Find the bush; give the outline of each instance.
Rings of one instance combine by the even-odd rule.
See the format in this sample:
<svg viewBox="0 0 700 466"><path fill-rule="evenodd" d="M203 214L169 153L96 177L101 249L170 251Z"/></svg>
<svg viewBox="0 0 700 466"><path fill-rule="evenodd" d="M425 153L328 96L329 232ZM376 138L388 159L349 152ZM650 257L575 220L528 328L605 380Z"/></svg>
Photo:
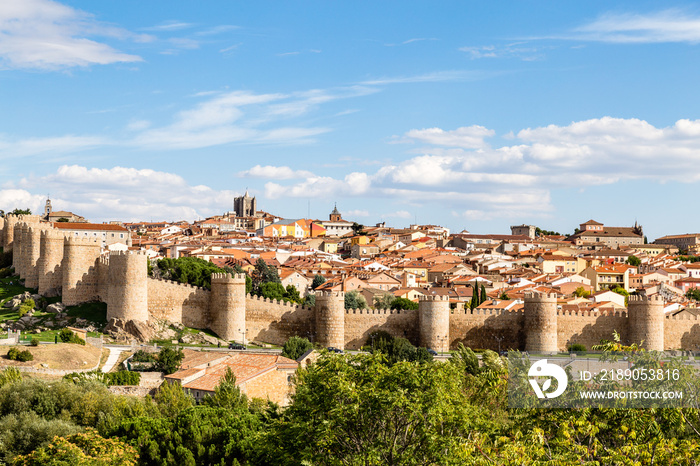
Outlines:
<svg viewBox="0 0 700 466"><path fill-rule="evenodd" d="M296 360L309 350L313 348L312 343L307 339L302 337L294 336L287 340L283 347L282 356L291 359Z"/></svg>
<svg viewBox="0 0 700 466"><path fill-rule="evenodd" d="M30 298L25 301L20 305L19 310L19 316L21 317L31 311L35 308L36 304L34 300Z"/></svg>
<svg viewBox="0 0 700 466"><path fill-rule="evenodd" d="M163 372L167 375L176 372L179 368L181 363L184 358L184 354L181 349L175 350L168 347L163 347L158 355L158 360L156 365L159 371Z"/></svg>
<svg viewBox="0 0 700 466"><path fill-rule="evenodd" d="M586 346L582 344L578 343L574 343L569 346L568 349L569 352L586 352L587 350Z"/></svg>
<svg viewBox="0 0 700 466"><path fill-rule="evenodd" d="M108 386L117 385L139 385L141 376L140 373L131 371L120 371L116 372L110 373L105 374L107 383Z"/></svg>
<svg viewBox="0 0 700 466"><path fill-rule="evenodd" d="M13 274L13 269L10 267L7 267L0 269L0 279L9 277L10 276Z"/></svg>
<svg viewBox="0 0 700 466"><path fill-rule="evenodd" d="M154 354L143 350L139 350L134 353L134 354L131 359L134 362L155 362L156 358Z"/></svg>
<svg viewBox="0 0 700 466"><path fill-rule="evenodd" d="M34 358L32 354L29 350L25 350L21 351L17 348L13 347L8 351L7 356L10 360L15 360L23 362L32 361Z"/></svg>
<svg viewBox="0 0 700 466"><path fill-rule="evenodd" d="M34 337L33 339L32 337L30 344L35 347L39 346L40 342L40 340L38 338Z"/></svg>
<svg viewBox="0 0 700 466"><path fill-rule="evenodd" d="M79 344L84 346L86 344L85 340L84 340L71 331L70 329L65 328L60 331L58 336L60 341L64 343L68 343Z"/></svg>

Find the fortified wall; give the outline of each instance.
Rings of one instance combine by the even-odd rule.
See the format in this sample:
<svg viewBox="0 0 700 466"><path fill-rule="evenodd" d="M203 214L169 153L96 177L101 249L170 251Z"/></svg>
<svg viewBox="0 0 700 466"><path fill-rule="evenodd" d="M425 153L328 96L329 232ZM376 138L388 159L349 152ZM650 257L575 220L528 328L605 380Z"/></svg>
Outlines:
<svg viewBox="0 0 700 466"><path fill-rule="evenodd" d="M610 339L615 329L625 343L641 342L647 349L700 349L700 322L697 317L673 318L664 316L662 299L657 297L630 296L627 312L564 312L558 309L556 295L526 294L524 310L517 311L451 310L446 297L426 296L421 298L418 310L345 310L343 292L318 292L314 308L245 295L245 275L212 274L211 290L170 281L147 278L147 256L140 252L103 252L98 239L79 239L68 237L35 216L8 216L0 221L0 243L5 251L13 250L13 266L28 287L35 287L44 296L62 296L63 303L74 305L95 300L107 303L107 318L144 323L153 319L162 319L196 328L209 328L225 340L242 342L254 340L281 345L291 336L303 336L326 347L356 349L365 344L373 331L382 330L394 336L406 338L415 344L444 352L462 343L473 348L506 349L511 348L545 353L563 350L572 343L580 343L589 348L603 339Z"/></svg>

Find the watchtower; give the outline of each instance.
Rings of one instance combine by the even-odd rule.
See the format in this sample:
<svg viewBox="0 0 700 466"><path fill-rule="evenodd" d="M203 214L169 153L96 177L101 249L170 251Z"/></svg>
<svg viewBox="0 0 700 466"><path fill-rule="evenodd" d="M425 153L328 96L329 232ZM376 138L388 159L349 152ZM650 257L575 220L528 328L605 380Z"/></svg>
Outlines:
<svg viewBox="0 0 700 466"><path fill-rule="evenodd" d="M236 274L232 276L227 273L216 273L211 275L211 293L209 314L211 329L223 340L246 343L246 305L245 274Z"/></svg>
<svg viewBox="0 0 700 466"><path fill-rule="evenodd" d="M117 318L126 321L132 320L141 322L145 322L149 319L148 306L147 271L147 255L143 252L113 251L109 253L109 284L107 304L107 319Z"/></svg>
<svg viewBox="0 0 700 466"><path fill-rule="evenodd" d="M448 296L442 296L428 295L419 297L419 310L420 345L434 350L440 352L444 352L449 351L449 319L450 313L449 300Z"/></svg>
<svg viewBox="0 0 700 466"><path fill-rule="evenodd" d="M43 296L59 296L62 285L62 278L61 263L63 258L64 236L60 231L51 229L41 231L40 240L40 255L37 263L38 275L38 292Z"/></svg>
<svg viewBox="0 0 700 466"><path fill-rule="evenodd" d="M664 351L664 301L662 297L658 295L650 296L651 297L631 295L628 300L628 309L629 337L630 343L642 343L642 347L648 350L657 351Z"/></svg>
<svg viewBox="0 0 700 466"><path fill-rule="evenodd" d="M323 291L316 293L315 311L316 315L316 339L319 344L324 347L332 347L344 349L345 339L345 310L344 299L345 293L341 291Z"/></svg>
<svg viewBox="0 0 700 466"><path fill-rule="evenodd" d="M64 249L62 267L63 274L62 285L62 299L64 304L70 306L94 300L99 297L98 288L97 260L101 252L101 245L97 242L97 238L85 238L67 237L64 241Z"/></svg>
<svg viewBox="0 0 700 466"><path fill-rule="evenodd" d="M558 349L557 322L557 295L554 293L550 294L546 294L535 292L527 292L524 297L525 330L526 332L526 351L538 353L556 353Z"/></svg>
<svg viewBox="0 0 700 466"><path fill-rule="evenodd" d="M16 224L18 220L17 216L13 215L6 215L5 219L3 239L3 250L6 252L13 250L14 230Z"/></svg>

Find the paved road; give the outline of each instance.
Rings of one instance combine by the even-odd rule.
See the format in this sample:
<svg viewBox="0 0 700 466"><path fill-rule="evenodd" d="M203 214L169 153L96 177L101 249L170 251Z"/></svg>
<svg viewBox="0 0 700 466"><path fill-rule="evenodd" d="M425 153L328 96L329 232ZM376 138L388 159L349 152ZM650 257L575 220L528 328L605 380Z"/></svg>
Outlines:
<svg viewBox="0 0 700 466"><path fill-rule="evenodd" d="M109 373L118 361L120 354L126 350L118 347L113 347L105 345L110 352L109 356L107 360L101 369L103 373Z"/></svg>

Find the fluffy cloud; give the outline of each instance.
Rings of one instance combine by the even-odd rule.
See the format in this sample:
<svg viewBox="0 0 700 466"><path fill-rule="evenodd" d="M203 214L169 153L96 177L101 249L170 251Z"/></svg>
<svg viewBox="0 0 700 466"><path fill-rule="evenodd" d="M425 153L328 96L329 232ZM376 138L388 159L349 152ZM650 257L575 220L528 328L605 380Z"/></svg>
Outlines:
<svg viewBox="0 0 700 466"><path fill-rule="evenodd" d="M124 30L101 24L88 14L50 0L0 1L0 65L7 68L57 69L70 67L121 62L134 62L143 60L138 56L123 53L103 43L88 39L89 35L141 41L149 40L148 36L139 36Z"/></svg>
<svg viewBox="0 0 700 466"><path fill-rule="evenodd" d="M29 194L36 192L49 192L55 209L74 211L93 221L101 221L115 219L126 220L165 220L194 219L228 210L236 193L229 191L218 191L203 185L191 186L179 175L154 170L117 167L107 169L91 168L75 165L61 167L54 173L45 176L24 178L18 182L18 189L0 189L0 209L11 210L29 204L34 212L43 207L45 195Z"/></svg>
<svg viewBox="0 0 700 466"><path fill-rule="evenodd" d="M311 172L303 170L294 170L287 166L272 166L268 165L266 166L256 165L250 169L239 173L239 176L244 177L261 178L265 178L281 180L288 179L303 178L315 176Z"/></svg>
<svg viewBox="0 0 700 466"><path fill-rule="evenodd" d="M267 183L265 193L268 198L351 196L392 199L396 202L418 205L435 205L450 208L455 216L471 219L513 218L547 216L553 212L550 189L607 184L622 180L646 179L652 182L691 182L700 180L700 121L680 120L670 127L658 128L643 120L605 117L572 123L566 126L551 125L544 127L523 129L513 136L517 144L495 148L482 144L478 138L492 136L493 131L477 126L449 131L438 128L408 131L402 140L433 144L423 148L424 154L411 157L398 163L383 165L375 173L353 172L341 179L312 175L289 185L273 182Z"/></svg>

